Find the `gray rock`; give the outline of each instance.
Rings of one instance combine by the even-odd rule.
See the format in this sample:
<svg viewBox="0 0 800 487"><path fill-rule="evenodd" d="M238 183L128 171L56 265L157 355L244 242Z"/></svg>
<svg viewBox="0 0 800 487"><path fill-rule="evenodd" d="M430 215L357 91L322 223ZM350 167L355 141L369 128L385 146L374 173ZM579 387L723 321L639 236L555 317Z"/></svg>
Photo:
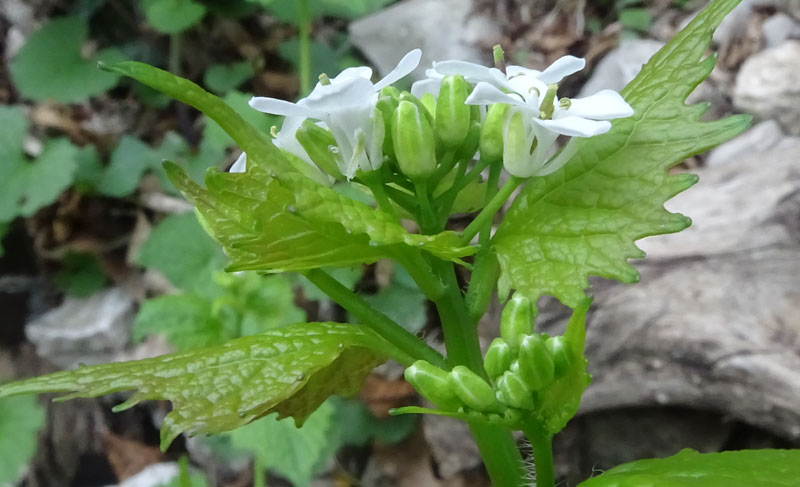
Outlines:
<svg viewBox="0 0 800 487"><path fill-rule="evenodd" d="M660 41L641 39L625 42L605 56L598 64L593 73L580 92L580 96L587 96L604 89L619 91L639 73L642 67L664 44Z"/></svg>
<svg viewBox="0 0 800 487"><path fill-rule="evenodd" d="M765 21L762 26L762 38L766 48L776 47L787 39L796 38L800 37L800 22L785 13L777 13Z"/></svg>
<svg viewBox="0 0 800 487"><path fill-rule="evenodd" d="M712 151L705 162L707 166L717 166L728 163L733 162L754 152L763 152L778 144L785 136L778 123L774 120L767 120L752 127L745 133L721 145Z"/></svg>
<svg viewBox="0 0 800 487"><path fill-rule="evenodd" d="M121 351L128 341L130 325L134 315L134 301L126 292L119 288L112 288L86 298L66 298L60 306L44 314L26 325L26 335L35 346L40 356L63 368L73 368L80 363L92 364L105 362L111 360L117 352Z"/></svg>
<svg viewBox="0 0 800 487"><path fill-rule="evenodd" d="M733 100L737 108L752 114L761 119L775 118L788 134L800 136L800 41L789 40L774 48L765 50L749 58L741 67L735 84Z"/></svg>
<svg viewBox="0 0 800 487"><path fill-rule="evenodd" d="M769 7L777 9L785 8L788 0L742 0L740 4L724 19L716 30L713 37L714 42L723 50L727 49L736 39L745 34L746 30L745 28L752 14L754 8L761 7Z"/></svg>
<svg viewBox="0 0 800 487"><path fill-rule="evenodd" d="M422 48L423 57L419 67L412 75L416 78L423 78L425 69L429 68L432 62L450 59L464 60L489 65L491 61L491 49L486 47L499 42L501 38L500 29L492 19L475 13L472 0L408 0L394 5L382 11L351 23L349 27L350 39L365 55L374 66L384 75L392 69L405 53L414 48Z"/></svg>

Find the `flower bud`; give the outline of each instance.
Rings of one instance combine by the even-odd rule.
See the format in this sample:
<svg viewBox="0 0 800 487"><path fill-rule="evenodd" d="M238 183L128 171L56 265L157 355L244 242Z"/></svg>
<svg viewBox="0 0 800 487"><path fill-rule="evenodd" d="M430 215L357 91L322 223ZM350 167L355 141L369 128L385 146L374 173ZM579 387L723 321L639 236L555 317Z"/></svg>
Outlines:
<svg viewBox="0 0 800 487"><path fill-rule="evenodd" d="M531 155L533 140L529 135L525 125L524 116L522 112L518 110L514 110L507 122L505 129L504 146L502 158L504 166L509 173L518 177L530 177L533 167Z"/></svg>
<svg viewBox="0 0 800 487"><path fill-rule="evenodd" d="M512 355L511 350L507 343L501 338L495 338L492 342L487 350L484 361L484 367L491 380L494 381L510 368L512 360Z"/></svg>
<svg viewBox="0 0 800 487"><path fill-rule="evenodd" d="M342 175L338 167L334 153L329 149L336 146L336 142L330 131L319 126L307 119L295 133L297 140L315 164L325 172L339 180L343 179Z"/></svg>
<svg viewBox="0 0 800 487"><path fill-rule="evenodd" d="M450 385L447 372L423 360L418 360L409 367L405 369L404 375L407 382L411 384L419 393L442 409L449 411L457 411L463 404L453 390Z"/></svg>
<svg viewBox="0 0 800 487"><path fill-rule="evenodd" d="M424 93L419 99L420 103L424 106L428 113L432 116L433 120L435 120L436 108L436 104L437 102L435 96L431 93Z"/></svg>
<svg viewBox="0 0 800 487"><path fill-rule="evenodd" d="M436 170L436 159L434 134L430 124L417 105L409 101L401 101L395 112L392 124L392 137L396 159L400 169L410 180L423 180L429 177Z"/></svg>
<svg viewBox="0 0 800 487"><path fill-rule="evenodd" d="M395 97L384 95L383 92L392 87L386 87L381 93L376 104L376 108L380 111L385 125L384 126L383 153L393 159L395 156L393 144L391 126L395 111L399 103L398 99Z"/></svg>
<svg viewBox="0 0 800 487"><path fill-rule="evenodd" d="M567 372L573 361L572 351L569 343L565 337L562 336L550 337L546 342L547 349L553 357L554 367L554 375L556 379L563 377Z"/></svg>
<svg viewBox="0 0 800 487"><path fill-rule="evenodd" d="M479 144L481 127L479 122L473 121L470 124L469 130L466 137L456 153L456 160L472 160L478 150Z"/></svg>
<svg viewBox="0 0 800 487"><path fill-rule="evenodd" d="M447 75L442 81L435 112L436 118L436 131L445 147L449 149L456 149L462 144L468 132L471 119L471 107L465 104L470 87L462 75Z"/></svg>
<svg viewBox="0 0 800 487"><path fill-rule="evenodd" d="M531 390L536 391L540 390L548 386L554 379L554 361L552 356L546 345L545 340L539 335L534 334L524 337L520 345L517 364L518 372L520 376Z"/></svg>
<svg viewBox="0 0 800 487"><path fill-rule="evenodd" d="M528 410L532 410L535 407L533 393L528 387L521 377L508 370L498 381L497 387L500 393L500 400L511 407Z"/></svg>
<svg viewBox="0 0 800 487"><path fill-rule="evenodd" d="M402 101L407 101L412 103L416 105L424 115L431 127L435 126L434 112L426 107L424 103L418 98L411 94L407 92L402 92L397 100ZM433 105L434 110L436 105Z"/></svg>
<svg viewBox="0 0 800 487"><path fill-rule="evenodd" d="M498 160L502 159L504 150L503 133L505 120L509 109L509 105L498 103L489 106L486 117L482 125L479 148L482 158L490 160Z"/></svg>
<svg viewBox="0 0 800 487"><path fill-rule="evenodd" d="M448 376L450 386L461 401L468 407L474 410L482 412L498 412L504 409L497 399L493 388L482 378L463 365L453 367Z"/></svg>
<svg viewBox="0 0 800 487"><path fill-rule="evenodd" d="M501 314L500 327L500 334L503 339L515 353L519 346L524 336L533 333L533 320L535 316L530 300L526 297L517 292L506 305Z"/></svg>

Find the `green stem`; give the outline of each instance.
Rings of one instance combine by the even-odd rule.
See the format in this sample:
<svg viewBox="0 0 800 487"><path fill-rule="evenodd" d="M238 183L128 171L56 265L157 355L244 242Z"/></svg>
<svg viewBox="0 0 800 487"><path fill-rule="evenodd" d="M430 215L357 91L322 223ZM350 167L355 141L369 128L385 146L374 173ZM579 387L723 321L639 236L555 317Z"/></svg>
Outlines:
<svg viewBox="0 0 800 487"><path fill-rule="evenodd" d="M263 463L258 456L255 456L253 466L253 487L266 487L266 470L264 467Z"/></svg>
<svg viewBox="0 0 800 487"><path fill-rule="evenodd" d="M449 365L465 365L477 373L485 376L480 348L474 327L468 325L468 315L465 303L460 291L452 264L438 260L435 268L446 288L446 294L436 302L444 332ZM511 433L507 428L477 423L472 423L470 428L490 477L495 487L520 487L525 485L522 458Z"/></svg>
<svg viewBox="0 0 800 487"><path fill-rule="evenodd" d="M169 71L177 76L180 76L181 68L181 53L182 41L181 34L172 34L170 38L168 64Z"/></svg>
<svg viewBox="0 0 800 487"><path fill-rule="evenodd" d="M536 487L554 487L555 483L554 466L552 450L552 435L544 430L537 424L529 424L523 430L524 434L531 444L535 466L536 482Z"/></svg>
<svg viewBox="0 0 800 487"><path fill-rule="evenodd" d="M417 284L420 289L427 298L434 302L440 299L445 293L445 288L436 276L434 275L430 266L419 252L402 245L392 249L392 256L406 269Z"/></svg>
<svg viewBox="0 0 800 487"><path fill-rule="evenodd" d="M307 95L311 89L311 17L309 5L309 0L298 0L298 14L299 42L299 66L300 88L302 96Z"/></svg>
<svg viewBox="0 0 800 487"><path fill-rule="evenodd" d="M438 352L427 345L421 340L372 306L363 299L337 281L326 272L320 269L313 269L302 272L305 277L327 295L368 327L394 346L401 353L391 357L407 367L417 360L425 360L434 365L441 367L445 365L445 360Z"/></svg>
<svg viewBox="0 0 800 487"><path fill-rule="evenodd" d="M483 171L489 164L489 160L481 159L477 163L465 176L455 181L453 185L436 198L438 207L440 208L440 216L445 219L449 216L449 213L459 193L467 186L478 179Z"/></svg>
<svg viewBox="0 0 800 487"><path fill-rule="evenodd" d="M441 179L445 177L455 166L456 163L458 162L455 157L455 151L450 150L445 153L441 161L439 166L436 171L431 178L434 184L438 184Z"/></svg>
<svg viewBox="0 0 800 487"><path fill-rule="evenodd" d="M389 197L396 203L409 213L412 215L416 215L418 208L417 202L412 195L405 192L389 186L385 186L384 189Z"/></svg>
<svg viewBox="0 0 800 487"><path fill-rule="evenodd" d="M372 171L363 175L361 179L370 189L377 202L378 208L393 217L394 220L399 221L399 218L393 204L389 199L385 190L385 187L377 171Z"/></svg>
<svg viewBox="0 0 800 487"><path fill-rule="evenodd" d="M462 233L461 241L462 245L468 245L472 239L486 224L490 224L495 214L503 205L508 199L516 188L525 180L511 175L501 188L484 208Z"/></svg>
<svg viewBox="0 0 800 487"><path fill-rule="evenodd" d="M439 225L432 206L428 192L428 186L426 181L415 181L415 190L421 213L421 220L419 223L424 234L434 234L440 231Z"/></svg>

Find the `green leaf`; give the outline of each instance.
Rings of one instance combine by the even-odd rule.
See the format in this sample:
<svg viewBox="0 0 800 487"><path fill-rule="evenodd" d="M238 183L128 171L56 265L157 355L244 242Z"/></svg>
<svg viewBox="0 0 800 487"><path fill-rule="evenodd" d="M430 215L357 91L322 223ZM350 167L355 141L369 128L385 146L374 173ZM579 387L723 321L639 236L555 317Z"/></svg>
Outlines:
<svg viewBox="0 0 800 487"><path fill-rule="evenodd" d="M317 41L312 41L310 46L311 64L311 73L326 73L332 75L341 72L344 67L340 63L341 54L327 45ZM278 53L280 57L293 65L297 73L300 69L300 44L298 38L293 38L281 43L278 47Z"/></svg>
<svg viewBox="0 0 800 487"><path fill-rule="evenodd" d="M669 458L640 460L616 467L598 476L581 483L579 487L642 487L646 486L663 487L796 487L800 478L800 450L744 450L702 454L688 448Z"/></svg>
<svg viewBox="0 0 800 487"><path fill-rule="evenodd" d="M236 448L248 451L258 460L257 464L278 474L287 479L297 486L311 485L311 480L321 464L331 456L336 445L332 444L331 431L334 427L335 407L329 402L325 402L313 413L308 418L300 429L287 420L278 420L272 415L251 423L230 433L232 445Z"/></svg>
<svg viewBox="0 0 800 487"><path fill-rule="evenodd" d="M624 27L633 30L646 32L650 27L653 21L654 20L646 8L627 8L619 11L619 21Z"/></svg>
<svg viewBox="0 0 800 487"><path fill-rule="evenodd" d="M250 96L235 90L227 93L223 99L223 101L252 126L264 133L269 133L272 126L280 126L281 121L279 117L257 111L249 106L249 102ZM236 145L235 141L212 119L204 116L205 122L203 133L203 139L213 146L225 149Z"/></svg>
<svg viewBox="0 0 800 487"><path fill-rule="evenodd" d="M115 197L127 196L136 190L143 175L148 170L159 165L161 161L152 149L146 144L130 135L124 135L112 153L110 163L104 172L98 184L98 190L105 195Z"/></svg>
<svg viewBox="0 0 800 487"><path fill-rule="evenodd" d="M340 267L373 262L392 254L391 245L403 244L426 250L440 257L454 260L473 252L470 247L461 247L455 234L449 231L433 236L410 234L398 223L387 215L337 193L333 190L295 173L270 176L261 165L251 164L246 173L231 174L209 171L206 178L207 190L192 181L175 164L165 166L173 182L190 202L196 206L208 231L222 244L232 262L230 270L296 271L328 266Z"/></svg>
<svg viewBox="0 0 800 487"><path fill-rule="evenodd" d="M427 321L427 310L425 304L427 299L406 270L396 265L392 271L391 280L388 286L373 295L364 295L363 298L376 309L380 311L412 333L417 333L424 327ZM351 321L358 322L354 317L350 316Z"/></svg>
<svg viewBox="0 0 800 487"><path fill-rule="evenodd" d="M330 16L354 19L376 11L393 2L395 0L320 0L309 3L311 17ZM289 0L248 0L262 5L281 22L296 24L300 18L298 2Z"/></svg>
<svg viewBox="0 0 800 487"><path fill-rule="evenodd" d="M62 267L54 278L54 282L58 288L67 294L79 297L86 297L102 289L105 285L107 281L105 274L96 257L92 254L70 253L61 262Z"/></svg>
<svg viewBox="0 0 800 487"><path fill-rule="evenodd" d="M133 342L139 342L149 335L161 335L179 352L218 345L232 338L227 334L224 326L217 317L213 316L212 302L208 298L193 294L178 294L161 296L144 302L134 321L132 329L132 338Z"/></svg>
<svg viewBox="0 0 800 487"><path fill-rule="evenodd" d="M10 221L19 216L30 216L40 208L52 203L72 182L77 166L78 149L65 139L52 139L46 143L43 151L35 161L28 161L24 154L22 144L27 134L28 122L20 108L2 106L0 110L0 156L0 221Z"/></svg>
<svg viewBox="0 0 800 487"><path fill-rule="evenodd" d="M167 277L173 285L181 289L201 291L207 291L213 284L212 275L224 266L224 257L215 243L203 230L193 213L168 216L158 224L141 247L137 260L139 265L156 269Z"/></svg>
<svg viewBox="0 0 800 487"><path fill-rule="evenodd" d="M386 357L399 357L401 353L369 329L359 325L336 323L303 323L234 340L221 346L180 353L144 360L83 367L0 386L0 398L27 393L70 392L63 400L79 397L94 397L114 392L135 389L133 396L114 410L119 411L129 408L143 400L171 400L174 406L162 424L161 443L163 450L180 434L216 433L232 430L274 412L281 418L293 416L298 427L331 394L351 394L358 390L365 375Z"/></svg>
<svg viewBox="0 0 800 487"><path fill-rule="evenodd" d="M83 58L81 51L88 34L86 22L78 18L70 17L63 17L51 21L31 35L10 64L10 71L15 86L23 97L38 100L53 100L65 103L81 102L94 95L100 94L116 85L118 77L111 73L99 72L96 68L97 61L102 59L111 62L120 60L120 53L114 49L101 52L89 59Z"/></svg>
<svg viewBox="0 0 800 487"><path fill-rule="evenodd" d="M565 150L574 152L568 164L551 175L531 180L517 198L499 228L494 241L502 272L499 288L504 295L512 287L535 301L543 294L553 295L568 306L575 307L583 297L591 274L631 283L638 281L639 274L627 261L631 258L642 258L645 254L633 243L642 237L681 231L691 223L687 217L666 211L663 205L668 199L693 185L698 178L690 174L669 174L667 170L687 157L704 151L744 131L750 123L749 116L733 116L720 121L704 122L700 119L708 108L707 104L688 106L683 102L697 85L706 78L714 67L715 56L703 58L714 30L739 0L716 0L649 61L622 93L636 111L632 117L615 121L610 133L586 139L573 139Z"/></svg>
<svg viewBox="0 0 800 487"><path fill-rule="evenodd" d="M204 83L212 91L223 94L235 89L254 75L254 71L251 62L246 60L239 62L225 65L221 64L216 64L209 67L206 71L204 77Z"/></svg>
<svg viewBox="0 0 800 487"><path fill-rule="evenodd" d="M0 400L0 485L16 485L26 465L33 456L36 449L38 432L45 423L45 412L33 396L24 396L13 398L7 398Z"/></svg>
<svg viewBox="0 0 800 487"><path fill-rule="evenodd" d="M413 432L416 425L416 418L412 415L404 415L382 419L376 418L362 401L332 397L329 401L335 404L337 412L335 424L338 431L338 442L343 445L362 446L366 445L369 440L373 439L384 444L397 444Z"/></svg>
<svg viewBox="0 0 800 487"><path fill-rule="evenodd" d="M206 10L203 5L192 0L142 0L142 7L148 24L160 32L167 34L177 34L192 26L201 20L205 14Z"/></svg>

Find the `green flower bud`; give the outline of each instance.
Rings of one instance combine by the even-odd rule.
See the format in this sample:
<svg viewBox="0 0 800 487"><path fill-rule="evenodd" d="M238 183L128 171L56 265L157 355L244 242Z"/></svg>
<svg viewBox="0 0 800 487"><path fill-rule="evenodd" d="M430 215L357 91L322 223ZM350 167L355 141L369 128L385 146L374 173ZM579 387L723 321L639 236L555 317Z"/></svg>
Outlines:
<svg viewBox="0 0 800 487"><path fill-rule="evenodd" d="M392 137L397 163L402 173L412 180L423 180L432 175L436 168L436 151L434 134L430 124L417 105L409 101L401 101L395 112L392 124Z"/></svg>
<svg viewBox="0 0 800 487"><path fill-rule="evenodd" d="M517 363L517 370L520 376L531 390L536 391L540 390L548 386L554 379L554 361L552 356L546 345L545 340L539 335L534 334L524 337L520 345L519 353Z"/></svg>
<svg viewBox="0 0 800 487"><path fill-rule="evenodd" d="M449 383L452 389L461 401L468 407L474 410L482 412L500 412L504 409L497 399L493 388L482 378L463 365L460 365L453 368L448 375Z"/></svg>
<svg viewBox="0 0 800 487"><path fill-rule="evenodd" d="M463 404L459 399L450 385L447 372L423 360L418 360L409 367L405 369L404 375L407 382L411 384L420 394L444 410L451 411L457 411Z"/></svg>
<svg viewBox="0 0 800 487"><path fill-rule="evenodd" d="M464 104L469 94L469 86L463 76L457 75L448 75L443 78L436 106L436 131L445 147L451 149L456 149L462 144L468 133L471 119L471 107Z"/></svg>
<svg viewBox="0 0 800 487"><path fill-rule="evenodd" d="M412 103L416 105L425 116L431 127L435 127L435 120L433 111L429 110L422 101L418 98L412 95L408 92L402 92L399 97L399 101L407 101Z"/></svg>
<svg viewBox="0 0 800 487"><path fill-rule="evenodd" d="M511 407L528 410L532 410L535 406L533 393L528 387L523 379L511 371L507 371L499 380L497 385L500 393L500 400Z"/></svg>
<svg viewBox="0 0 800 487"><path fill-rule="evenodd" d="M433 120L435 120L436 108L436 99L432 93L424 93L419 99L420 103L425 107L428 113L432 116Z"/></svg>
<svg viewBox="0 0 800 487"><path fill-rule="evenodd" d="M494 381L510 368L512 357L511 349L505 341L501 338L495 338L492 342L487 350L484 361L484 367L491 380Z"/></svg>
<svg viewBox="0 0 800 487"><path fill-rule="evenodd" d="M470 122L470 127L466 137L456 153L456 160L471 160L475 155L478 150L480 138L480 133L481 127L479 122L474 121Z"/></svg>
<svg viewBox="0 0 800 487"><path fill-rule="evenodd" d="M548 350L553 357L554 367L554 374L556 379L563 377L567 372L573 361L573 354L569 343L565 337L561 336L547 338L546 345Z"/></svg>
<svg viewBox="0 0 800 487"><path fill-rule="evenodd" d="M376 107L381 113L384 122L385 132L383 142L383 153L391 158L395 158L392 136L391 126L395 111L400 101L395 97L385 95L382 93L390 88L397 90L392 87L388 87L383 89L377 101Z"/></svg>
<svg viewBox="0 0 800 487"><path fill-rule="evenodd" d="M485 119L483 123L480 138L480 143L479 147L482 158L492 160L501 160L503 156L504 143L503 140L503 129L505 120L509 109L509 105L497 103L490 106Z"/></svg>
<svg viewBox="0 0 800 487"><path fill-rule="evenodd" d="M504 142L503 162L504 166L508 172L515 176L522 177L530 177L533 167L531 155L533 149L532 144L535 140L531 140L528 136L522 112L517 110L512 114L507 123Z"/></svg>
<svg viewBox="0 0 800 487"><path fill-rule="evenodd" d="M393 86L387 86L380 90L380 96L389 97L399 101L399 98L401 94L400 90Z"/></svg>
<svg viewBox="0 0 800 487"><path fill-rule="evenodd" d="M314 163L325 172L339 180L344 179L338 167L334 153L329 149L336 146L336 142L331 132L317 125L310 120L305 120L301 126L296 132L296 137L298 141Z"/></svg>
<svg viewBox="0 0 800 487"><path fill-rule="evenodd" d="M533 322L535 315L534 308L528 298L517 292L506 305L501 314L500 327L500 335L515 353L518 348L523 337L533 333Z"/></svg>

